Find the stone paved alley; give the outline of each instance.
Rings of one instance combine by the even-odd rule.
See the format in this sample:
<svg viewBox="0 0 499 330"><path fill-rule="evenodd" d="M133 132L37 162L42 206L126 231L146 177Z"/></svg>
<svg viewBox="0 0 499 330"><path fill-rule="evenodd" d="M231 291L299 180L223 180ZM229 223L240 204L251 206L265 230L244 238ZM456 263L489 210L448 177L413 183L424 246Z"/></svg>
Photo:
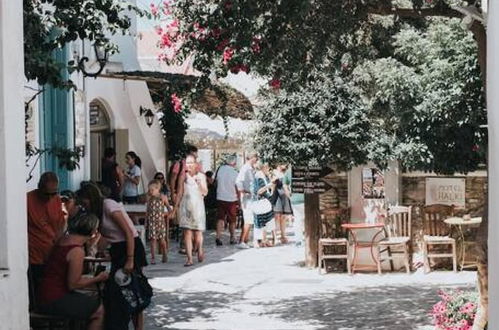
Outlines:
<svg viewBox="0 0 499 330"><path fill-rule="evenodd" d="M271 248L239 250L232 246L214 247L214 232L206 232L206 262L187 268L183 267L184 256L177 253L177 247L175 243L171 250L168 263L149 266L147 272L156 293L153 306L148 309L146 329L263 329L267 330L288 329L432 329L428 311L438 299L437 290L444 288L461 288L474 291L476 277L474 272L453 273L448 271L434 272L424 275L421 269L410 275L400 273L379 275L373 274L357 274L353 276L339 273L318 274L317 269L307 269L301 265L304 254L303 247L297 247L293 244Z"/></svg>

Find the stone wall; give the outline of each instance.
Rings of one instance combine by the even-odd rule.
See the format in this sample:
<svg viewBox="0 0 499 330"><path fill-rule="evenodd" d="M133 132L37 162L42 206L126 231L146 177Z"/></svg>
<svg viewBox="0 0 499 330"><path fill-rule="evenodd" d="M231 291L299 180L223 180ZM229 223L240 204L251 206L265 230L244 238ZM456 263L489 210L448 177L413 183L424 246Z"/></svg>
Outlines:
<svg viewBox="0 0 499 330"><path fill-rule="evenodd" d="M419 242L421 237L422 223L422 208L425 204L425 184L426 176L404 176L402 179L402 205L407 206L413 206L412 223L413 232L416 242ZM462 215L469 212L472 216L483 216L484 206L486 202L487 182L487 176L467 176L465 184L465 201L466 205L464 210L457 210L456 215Z"/></svg>
<svg viewBox="0 0 499 330"><path fill-rule="evenodd" d="M348 177L345 175L329 175L325 179L333 188L326 192L327 193L320 194L320 210L321 222L320 235L323 237L342 237L346 235L340 227L341 223L348 222L349 218L348 202L349 198L348 185Z"/></svg>

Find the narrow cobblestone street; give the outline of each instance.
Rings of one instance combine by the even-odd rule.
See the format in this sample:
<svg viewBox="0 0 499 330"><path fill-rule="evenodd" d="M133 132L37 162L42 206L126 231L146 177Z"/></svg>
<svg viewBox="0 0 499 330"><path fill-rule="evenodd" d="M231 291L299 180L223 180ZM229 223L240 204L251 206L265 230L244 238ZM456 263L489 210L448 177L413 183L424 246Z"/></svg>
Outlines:
<svg viewBox="0 0 499 330"><path fill-rule="evenodd" d="M443 288L461 288L465 290L474 290L476 277L474 272L433 272L424 276L421 269L411 274L358 274L351 276L341 273L330 273L320 276L316 269L307 269L301 265L304 254L304 249L293 244L271 248L239 250L233 246L214 247L214 232L206 232L206 262L187 268L183 267L184 256L177 253L177 244L170 249L169 262L147 267L147 273L156 292L153 305L148 309L145 329L351 329L432 329L428 311L438 299L437 292ZM229 241L225 236L224 243Z"/></svg>

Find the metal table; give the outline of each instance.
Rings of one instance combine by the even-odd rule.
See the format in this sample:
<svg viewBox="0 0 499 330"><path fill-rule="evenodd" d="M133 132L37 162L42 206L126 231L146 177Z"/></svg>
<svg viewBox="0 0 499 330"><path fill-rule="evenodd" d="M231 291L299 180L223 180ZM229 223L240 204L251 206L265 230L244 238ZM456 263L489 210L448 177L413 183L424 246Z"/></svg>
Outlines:
<svg viewBox="0 0 499 330"><path fill-rule="evenodd" d="M476 267L476 261L466 261L466 245L471 245L476 243L471 241L466 241L464 235L463 226L470 225L476 225L482 223L482 217L477 217L471 218L467 220L467 219L460 217L452 217L444 220L445 223L451 226L456 226L459 238L457 238L460 243L461 247L461 251L460 262L461 272L465 268L469 268Z"/></svg>
<svg viewBox="0 0 499 330"><path fill-rule="evenodd" d="M357 270L373 270L373 266L369 265L357 265L358 253L361 249L369 248L371 253L371 257L374 262L377 266L374 266L380 274L380 262L373 250L376 245L376 241L379 236L380 235L385 232L384 225L383 223L362 223L354 224L348 223L350 224L342 224L342 227L350 232L350 236L352 239L354 255L353 254L352 269L352 274ZM372 237L371 241L366 242L362 242L358 240L358 231L363 230L368 230L371 229L377 229L377 231Z"/></svg>

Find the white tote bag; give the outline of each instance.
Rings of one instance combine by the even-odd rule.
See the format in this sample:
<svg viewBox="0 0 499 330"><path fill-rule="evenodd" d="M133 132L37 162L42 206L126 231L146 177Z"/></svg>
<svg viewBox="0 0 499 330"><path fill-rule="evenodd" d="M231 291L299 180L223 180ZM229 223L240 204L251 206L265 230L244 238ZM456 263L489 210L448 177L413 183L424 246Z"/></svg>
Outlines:
<svg viewBox="0 0 499 330"><path fill-rule="evenodd" d="M257 200L250 202L249 208L250 208L252 212L256 215L260 215L268 213L272 211L272 205L268 199L264 198L263 199Z"/></svg>

